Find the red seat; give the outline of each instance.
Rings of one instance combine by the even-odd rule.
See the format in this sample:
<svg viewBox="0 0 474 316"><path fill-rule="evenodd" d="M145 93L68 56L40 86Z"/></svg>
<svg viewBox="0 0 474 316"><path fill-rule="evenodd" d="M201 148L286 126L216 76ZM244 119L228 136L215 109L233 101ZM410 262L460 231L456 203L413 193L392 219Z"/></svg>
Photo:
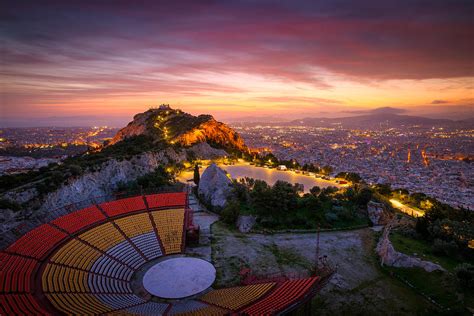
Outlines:
<svg viewBox="0 0 474 316"><path fill-rule="evenodd" d="M10 294L6 295L4 294L0 294L0 309L1 315L51 315L40 307L34 297L30 294Z"/></svg>
<svg viewBox="0 0 474 316"><path fill-rule="evenodd" d="M310 278L300 279L286 281L266 297L252 305L246 308L242 312L243 314L254 315L270 315L282 311L303 298L319 278L317 277Z"/></svg>
<svg viewBox="0 0 474 316"><path fill-rule="evenodd" d="M9 293L10 292L30 292L30 284L32 276L33 271L38 264L36 260L26 258L14 255L7 254L2 252L0 255L1 268L0 273L0 291Z"/></svg>
<svg viewBox="0 0 474 316"><path fill-rule="evenodd" d="M186 205L186 192L180 192L178 193L165 193L149 195L146 196L147 202L150 209L153 209L165 207L182 207Z"/></svg>
<svg viewBox="0 0 474 316"><path fill-rule="evenodd" d="M123 214L128 212L119 201L120 200L116 200L114 201L106 202L99 205L109 217L113 217L120 214Z"/></svg>
<svg viewBox="0 0 474 316"><path fill-rule="evenodd" d="M138 197L133 197L120 200L119 200L125 208L131 212L142 210L145 210L146 208L144 201L142 196L136 196Z"/></svg>
<svg viewBox="0 0 474 316"><path fill-rule="evenodd" d="M82 209L56 219L52 223L65 230L72 234L88 226L102 221L106 219L106 218L96 206L92 206L87 208Z"/></svg>
<svg viewBox="0 0 474 316"><path fill-rule="evenodd" d="M49 252L62 240L68 236L67 234L55 228L48 224L44 224L28 232L6 249L6 251L32 257L39 259L42 259L43 256Z"/></svg>

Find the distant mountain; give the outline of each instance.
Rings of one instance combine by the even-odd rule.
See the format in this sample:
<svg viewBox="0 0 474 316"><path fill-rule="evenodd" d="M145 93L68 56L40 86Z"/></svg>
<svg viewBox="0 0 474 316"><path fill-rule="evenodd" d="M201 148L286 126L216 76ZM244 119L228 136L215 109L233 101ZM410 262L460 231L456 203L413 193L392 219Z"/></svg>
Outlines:
<svg viewBox="0 0 474 316"><path fill-rule="evenodd" d="M454 127L465 128L474 127L474 118L472 118L460 121L455 121L447 119L436 119L414 116L386 113L382 113L354 116L339 118L305 118L291 121L283 124L289 126L303 126L326 127L342 126L344 128L350 128L363 129L403 127L417 126L424 127L430 127L434 126L439 127Z"/></svg>

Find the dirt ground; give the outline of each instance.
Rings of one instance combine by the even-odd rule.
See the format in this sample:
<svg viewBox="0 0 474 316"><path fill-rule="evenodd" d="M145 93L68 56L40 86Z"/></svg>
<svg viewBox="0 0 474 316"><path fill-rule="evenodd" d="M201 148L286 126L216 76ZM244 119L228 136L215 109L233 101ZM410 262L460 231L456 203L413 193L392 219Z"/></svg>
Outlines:
<svg viewBox="0 0 474 316"><path fill-rule="evenodd" d="M373 251L375 244L375 232L368 228L359 230L334 232L321 232L320 237L320 256L326 255L331 264L337 267L337 271L331 280L314 299L312 303L312 315L408 315L429 313L430 305L406 286L382 272L379 267ZM316 234L277 234L273 235L251 234L243 234L237 231L229 229L218 221L211 226L211 235L212 261L217 270L217 277L215 287L231 286L239 284L239 271L244 267L251 268L255 275L266 275L275 273L294 274L302 275L309 274L314 264L316 256Z"/></svg>

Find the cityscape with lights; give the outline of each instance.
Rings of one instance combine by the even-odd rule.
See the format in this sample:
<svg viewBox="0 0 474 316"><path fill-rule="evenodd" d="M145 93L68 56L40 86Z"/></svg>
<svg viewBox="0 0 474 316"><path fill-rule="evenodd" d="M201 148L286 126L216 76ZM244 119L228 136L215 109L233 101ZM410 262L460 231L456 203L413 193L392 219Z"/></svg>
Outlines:
<svg viewBox="0 0 474 316"><path fill-rule="evenodd" d="M299 316L378 315L474 316L474 0L249 1L143 0L23 0L1 2L0 12L0 316L29 315Z"/></svg>

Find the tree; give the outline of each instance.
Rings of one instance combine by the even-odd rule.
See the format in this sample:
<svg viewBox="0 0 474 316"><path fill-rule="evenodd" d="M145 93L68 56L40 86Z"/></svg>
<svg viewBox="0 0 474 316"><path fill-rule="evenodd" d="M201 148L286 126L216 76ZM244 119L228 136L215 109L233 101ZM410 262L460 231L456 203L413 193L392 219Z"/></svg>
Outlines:
<svg viewBox="0 0 474 316"><path fill-rule="evenodd" d="M194 178L193 176L194 183L198 186L199 186L200 178L199 168L198 164L195 164L194 171Z"/></svg>
<svg viewBox="0 0 474 316"><path fill-rule="evenodd" d="M82 168L78 165L73 165L75 164L71 165L70 164L69 169L70 171L73 176L77 176L81 174L82 172Z"/></svg>
<svg viewBox="0 0 474 316"><path fill-rule="evenodd" d="M385 196L389 196L390 195L392 191L391 185L390 183L386 183L384 184L378 184L375 186L375 190L380 194Z"/></svg>
<svg viewBox="0 0 474 316"><path fill-rule="evenodd" d="M231 225L235 225L240 214L240 204L237 200L232 200L227 203L226 207L222 210L221 215L221 220L225 223Z"/></svg>
<svg viewBox="0 0 474 316"><path fill-rule="evenodd" d="M252 189L250 193L252 203L255 209L259 214L263 215L267 215L271 213L271 207L269 203L271 198L271 189L265 181L261 180L255 180Z"/></svg>
<svg viewBox="0 0 474 316"><path fill-rule="evenodd" d="M336 178L340 178L344 179L353 183L359 183L362 179L359 174L352 172L341 172L336 175Z"/></svg>
<svg viewBox="0 0 474 316"><path fill-rule="evenodd" d="M360 190L357 193L355 197L355 202L360 206L366 206L368 202L372 199L372 192L369 188L365 187Z"/></svg>
<svg viewBox="0 0 474 316"><path fill-rule="evenodd" d="M468 263L465 263L461 264L455 268L455 272L460 284L463 288L470 289L468 288L473 289L474 287L474 265Z"/></svg>
<svg viewBox="0 0 474 316"><path fill-rule="evenodd" d="M297 201L298 195L295 187L289 183L284 181L278 180L273 186L271 190L272 192L272 196L271 204L276 214L281 215L295 210L297 206Z"/></svg>
<svg viewBox="0 0 474 316"><path fill-rule="evenodd" d="M331 166L327 165L325 166L321 169L321 172L326 175L328 175L332 173L333 172L333 168Z"/></svg>
<svg viewBox="0 0 474 316"><path fill-rule="evenodd" d="M315 186L310 189L310 193L314 196L316 196L321 192L321 188L319 186Z"/></svg>

